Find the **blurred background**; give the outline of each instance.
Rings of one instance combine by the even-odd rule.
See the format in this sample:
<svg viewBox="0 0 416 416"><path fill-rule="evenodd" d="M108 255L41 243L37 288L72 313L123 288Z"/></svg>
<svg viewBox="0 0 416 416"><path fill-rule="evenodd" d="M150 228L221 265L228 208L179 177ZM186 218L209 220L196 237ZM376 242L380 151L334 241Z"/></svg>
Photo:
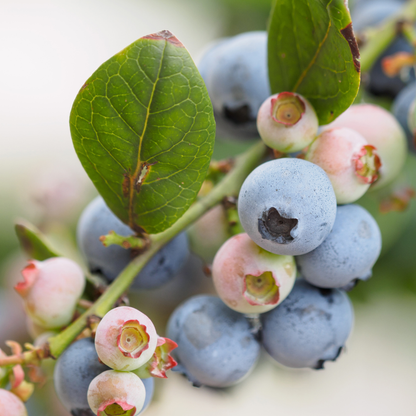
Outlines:
<svg viewBox="0 0 416 416"><path fill-rule="evenodd" d="M60 1L0 0L0 124L1 128L0 177L0 347L9 353L4 340L30 341L20 300L12 288L19 279L26 260L19 250L13 227L15 219L25 218L37 225L61 252L76 258L75 227L81 211L97 193L81 167L72 145L68 120L73 100L86 79L107 59L140 37L164 29L172 31L196 59L206 45L216 39L252 30L266 30L271 1L267 0L160 0L152 2L141 0L82 0ZM409 416L416 414L416 205L414 200L404 213L379 214L380 196L372 193L361 203L374 214L383 232L383 255L373 270L373 276L368 282L360 284L350 293L356 312L355 330L338 362L326 364L325 371L301 370L295 371L279 367L264 356L251 376L234 388L221 391L194 387L179 375L171 373L168 379L157 383L156 394L146 415L211 415L214 411L218 416L234 414L245 415L264 412L281 413L290 416L306 415ZM212 283L202 272L204 262L194 254L176 279L164 288L132 296L133 304L151 317L161 333L170 313L179 302L196 293L213 293ZM54 393L51 371L48 381L27 403L29 416L68 416ZM215 158L227 157L246 149L251 143L217 139ZM401 180L416 187L416 164L414 157L409 160ZM363 101L379 101L389 109L393 97L374 97L364 94Z"/></svg>

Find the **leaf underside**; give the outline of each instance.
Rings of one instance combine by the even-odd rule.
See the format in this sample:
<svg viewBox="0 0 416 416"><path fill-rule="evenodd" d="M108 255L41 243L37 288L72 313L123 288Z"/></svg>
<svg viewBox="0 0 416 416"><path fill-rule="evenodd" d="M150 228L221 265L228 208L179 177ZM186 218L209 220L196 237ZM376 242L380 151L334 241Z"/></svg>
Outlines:
<svg viewBox="0 0 416 416"><path fill-rule="evenodd" d="M350 14L344 0L276 0L273 7L269 24L268 47L268 60L270 85L273 93L288 91L296 92L306 97L312 104L318 116L321 125L330 123L351 105L358 92L360 81L360 68L358 47L353 33Z"/></svg>
<svg viewBox="0 0 416 416"><path fill-rule="evenodd" d="M70 116L71 133L75 149L84 168L109 207L119 218L136 232L159 233L169 227L184 214L196 197L205 177L213 150L215 135L215 124L212 107L205 85L187 50L170 32L164 31L141 38L107 61L88 79L76 97Z"/></svg>

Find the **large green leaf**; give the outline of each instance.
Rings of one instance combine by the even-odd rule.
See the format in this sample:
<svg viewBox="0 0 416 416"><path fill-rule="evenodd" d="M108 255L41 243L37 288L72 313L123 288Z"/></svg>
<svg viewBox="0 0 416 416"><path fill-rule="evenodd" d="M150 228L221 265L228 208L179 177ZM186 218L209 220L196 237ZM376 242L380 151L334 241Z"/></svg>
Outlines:
<svg viewBox="0 0 416 416"><path fill-rule="evenodd" d="M268 55L269 76L271 88L273 93L285 91L297 92L307 98L315 108L321 124L328 124L349 107L357 94L360 81L360 68L358 47L352 29L351 19L346 0L276 0L273 7L269 24Z"/></svg>
<svg viewBox="0 0 416 416"><path fill-rule="evenodd" d="M215 124L212 107L204 82L189 54L180 42L167 30L140 39L104 63L86 82L76 97L70 116L71 132L75 149L84 168L111 210L125 223L137 232L158 233L169 227L184 214L196 197L207 171L213 149L215 134Z"/></svg>

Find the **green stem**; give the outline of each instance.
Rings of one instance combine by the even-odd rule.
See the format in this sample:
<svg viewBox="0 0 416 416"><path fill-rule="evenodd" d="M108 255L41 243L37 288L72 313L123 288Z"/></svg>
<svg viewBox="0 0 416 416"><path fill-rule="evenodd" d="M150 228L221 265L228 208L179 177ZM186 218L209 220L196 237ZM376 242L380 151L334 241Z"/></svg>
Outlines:
<svg viewBox="0 0 416 416"><path fill-rule="evenodd" d="M247 151L236 158L234 166L231 170L218 185L214 187L210 193L193 204L189 210L171 227L162 233L150 236L151 245L144 253L132 260L129 264L91 307L61 333L49 339L49 345L52 356L58 357L85 327L89 315L97 315L102 317L111 309L122 294L127 291L136 276L155 253L170 240L199 218L211 208L222 201L222 199L228 195L237 195L242 184L247 176L261 161L265 153L266 148L263 142L258 142Z"/></svg>
<svg viewBox="0 0 416 416"><path fill-rule="evenodd" d="M411 0L404 6L400 12L384 22L382 25L378 26L376 30L370 30L364 46L360 48L360 55L361 71L364 72L370 70L374 63L393 40L397 34L398 22L405 20L406 21L412 21L416 20L416 0Z"/></svg>
<svg viewBox="0 0 416 416"><path fill-rule="evenodd" d="M110 231L109 234L100 237L100 240L105 247L112 245L118 245L126 249L142 249L145 247L146 243L145 239L138 237L134 235L130 236L123 236L118 234L113 231Z"/></svg>

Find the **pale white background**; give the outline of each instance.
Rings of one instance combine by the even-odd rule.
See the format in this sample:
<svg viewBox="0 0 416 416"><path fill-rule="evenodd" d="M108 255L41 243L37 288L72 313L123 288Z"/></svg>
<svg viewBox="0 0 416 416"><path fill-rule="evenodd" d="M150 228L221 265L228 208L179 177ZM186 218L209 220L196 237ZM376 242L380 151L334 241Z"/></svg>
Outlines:
<svg viewBox="0 0 416 416"><path fill-rule="evenodd" d="M71 106L79 88L100 64L141 36L168 28L180 39L195 57L209 41L221 35L223 28L222 9L206 1L146 0L0 0L0 174L1 228L7 232L15 215L30 215L25 206L25 198L41 173L50 168L70 172L76 180L90 186L74 152L69 134L68 119ZM416 416L416 310L415 297L403 298L376 298L370 303L356 308L356 325L346 353L342 355L337 363L330 363L325 371L290 371L279 368L268 360L264 360L251 376L239 386L227 393L194 388L178 375L170 375L168 380L158 384L159 389L156 399L147 412L149 416L168 414L172 416L205 415L227 416L231 415L340 416Z"/></svg>

